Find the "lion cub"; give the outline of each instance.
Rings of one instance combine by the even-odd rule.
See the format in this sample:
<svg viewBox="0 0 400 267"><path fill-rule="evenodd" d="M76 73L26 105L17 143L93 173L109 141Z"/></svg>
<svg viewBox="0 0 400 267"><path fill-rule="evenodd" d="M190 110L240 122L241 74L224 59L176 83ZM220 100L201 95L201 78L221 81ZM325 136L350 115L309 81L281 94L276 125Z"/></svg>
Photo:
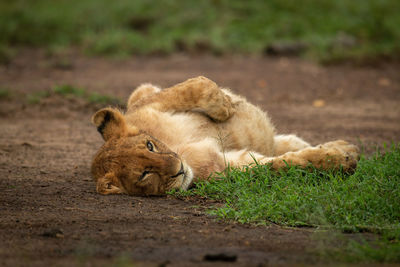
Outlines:
<svg viewBox="0 0 400 267"><path fill-rule="evenodd" d="M129 98L125 114L116 109L110 108L101 109L93 116L92 120L105 142L93 159L91 171L97 185L97 192L103 194L160 195L174 188L188 189L194 181L208 179L213 172L223 171L227 165L238 167L252 163L255 159L262 164L270 164L275 169L284 168L287 163L304 167L310 164L323 169L337 169L342 168L347 171L355 168L358 158L358 150L356 146L340 140L313 147L298 137L291 135L276 135L274 127L266 113L246 101L246 99L220 87L212 81L204 77L197 77L163 90L150 84L143 84L134 91Z"/></svg>

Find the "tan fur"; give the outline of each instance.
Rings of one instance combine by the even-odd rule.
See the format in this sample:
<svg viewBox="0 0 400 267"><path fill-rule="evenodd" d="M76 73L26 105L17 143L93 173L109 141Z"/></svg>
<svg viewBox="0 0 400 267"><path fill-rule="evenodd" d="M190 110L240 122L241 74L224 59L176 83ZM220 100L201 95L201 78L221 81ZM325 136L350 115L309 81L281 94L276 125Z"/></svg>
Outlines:
<svg viewBox="0 0 400 267"><path fill-rule="evenodd" d="M97 191L102 194L128 193L134 195L158 195L174 188L187 189L193 181L208 179L213 172L224 170L228 164L239 167L254 162L254 159L263 164L270 163L274 169L284 168L289 164L305 167L311 164L317 167L327 169L336 169L340 167L348 171L355 168L358 158L358 148L341 140L313 147L295 135L276 135L275 130L267 114L241 97L234 94L228 90L219 88L214 82L204 77L197 77L163 90L148 83L137 88L128 99L127 113L123 114L116 109L108 108L98 111L92 119L105 141L92 162L92 174L97 183Z"/></svg>

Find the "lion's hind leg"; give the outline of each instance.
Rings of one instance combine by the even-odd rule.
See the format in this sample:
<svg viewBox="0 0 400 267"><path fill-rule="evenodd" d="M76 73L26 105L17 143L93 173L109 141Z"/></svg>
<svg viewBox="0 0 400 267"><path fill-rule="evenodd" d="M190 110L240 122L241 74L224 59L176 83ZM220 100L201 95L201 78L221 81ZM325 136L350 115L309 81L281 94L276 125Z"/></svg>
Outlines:
<svg viewBox="0 0 400 267"><path fill-rule="evenodd" d="M341 168L347 172L353 171L356 167L359 159L359 151L358 147L342 140L339 140L330 142L314 147L310 147L294 152L289 152L275 158L271 162L274 169L284 168L288 164L302 167L306 167L309 165L326 170L337 170Z"/></svg>
<svg viewBox="0 0 400 267"><path fill-rule="evenodd" d="M128 100L127 105L128 110L133 106L141 99L145 98L161 91L161 88L160 88L149 83L145 83L136 88L131 94Z"/></svg>
<svg viewBox="0 0 400 267"><path fill-rule="evenodd" d="M331 142L314 147L310 146L294 152L288 152L282 155L271 157L267 157L258 153L245 150L237 151L231 151L225 154L227 160L231 166L236 166L238 167L252 163L256 160L260 164L271 164L273 169L283 169L288 166L297 166L305 168L311 165L317 168L328 170L337 170L341 168L347 172L353 171L357 164L359 157L359 151L357 147L342 140Z"/></svg>

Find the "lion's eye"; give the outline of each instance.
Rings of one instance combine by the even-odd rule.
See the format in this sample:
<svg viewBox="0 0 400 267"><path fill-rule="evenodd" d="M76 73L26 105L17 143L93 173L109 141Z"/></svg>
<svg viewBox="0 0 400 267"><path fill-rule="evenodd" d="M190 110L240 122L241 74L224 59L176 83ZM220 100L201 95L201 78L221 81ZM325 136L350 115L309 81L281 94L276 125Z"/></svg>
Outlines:
<svg viewBox="0 0 400 267"><path fill-rule="evenodd" d="M153 152L154 151L154 147L151 141L148 141L147 143L147 147L149 151Z"/></svg>

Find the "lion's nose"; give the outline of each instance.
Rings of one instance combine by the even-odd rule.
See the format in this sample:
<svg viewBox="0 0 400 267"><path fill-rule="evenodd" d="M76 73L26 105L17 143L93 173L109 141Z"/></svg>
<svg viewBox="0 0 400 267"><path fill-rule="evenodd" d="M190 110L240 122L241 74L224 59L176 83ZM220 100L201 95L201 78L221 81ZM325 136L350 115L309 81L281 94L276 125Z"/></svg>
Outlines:
<svg viewBox="0 0 400 267"><path fill-rule="evenodd" d="M175 178L183 174L184 174L184 170L183 163L181 163L181 167L179 171L176 175L171 176L171 178Z"/></svg>

